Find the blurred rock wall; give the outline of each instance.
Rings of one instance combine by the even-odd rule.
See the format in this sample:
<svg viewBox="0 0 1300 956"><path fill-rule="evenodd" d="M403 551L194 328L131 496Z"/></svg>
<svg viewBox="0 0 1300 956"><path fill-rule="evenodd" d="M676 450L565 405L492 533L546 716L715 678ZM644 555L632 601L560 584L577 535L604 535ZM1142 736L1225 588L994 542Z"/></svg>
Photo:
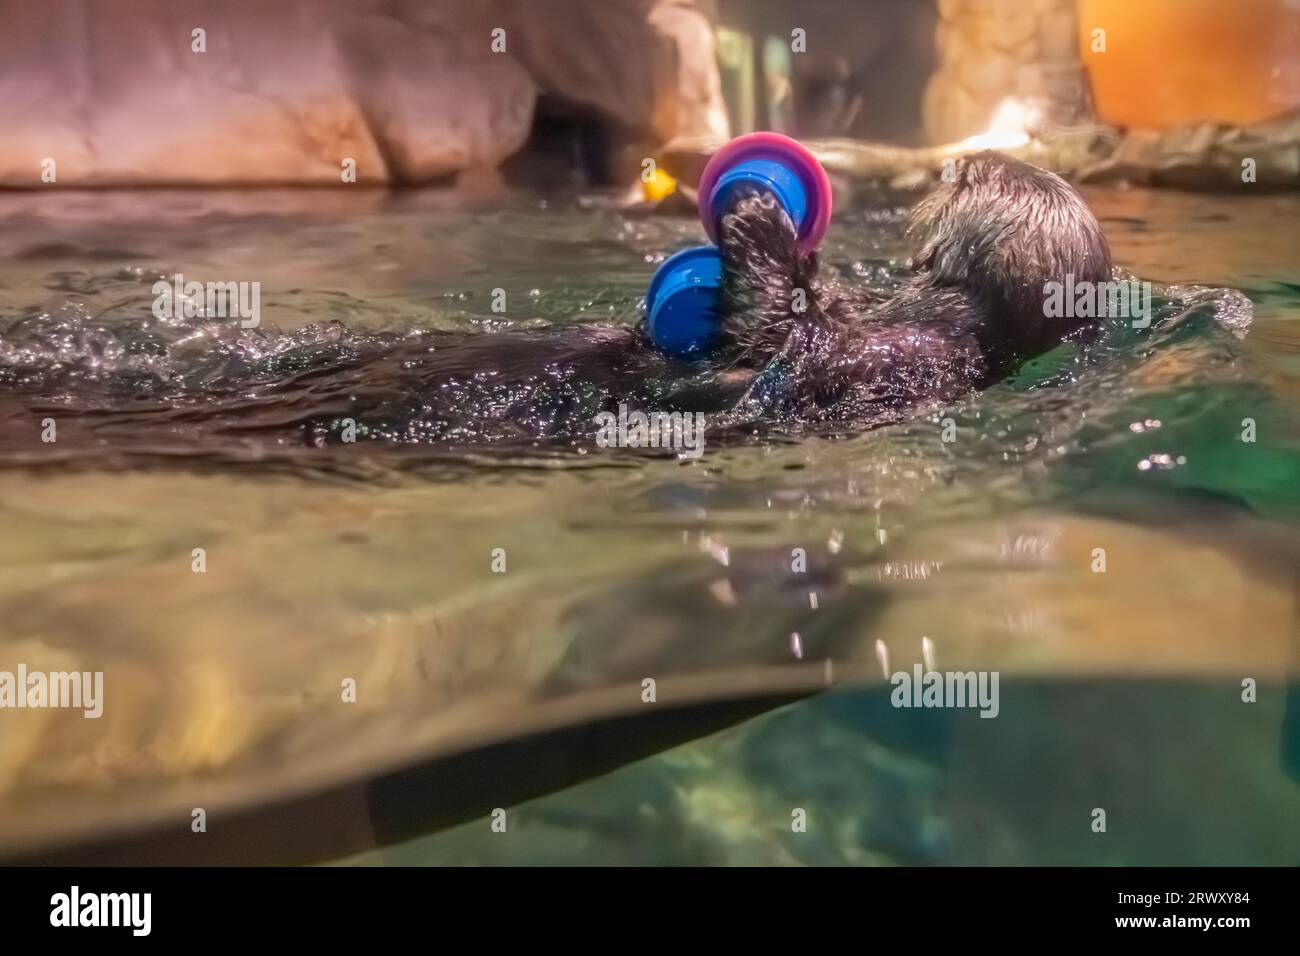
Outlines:
<svg viewBox="0 0 1300 956"><path fill-rule="evenodd" d="M936 66L935 35L938 14L936 0L719 0L719 24L752 38L757 64L764 69L754 92L759 104L751 124L736 116L739 125L766 128L770 125L797 137L852 137L901 145L922 145L925 141L921 120L921 96ZM780 75L763 63L762 46L770 42L788 49L788 75ZM804 43L798 53L791 50L793 29L802 30ZM771 108L788 96L787 109Z"/></svg>
<svg viewBox="0 0 1300 956"><path fill-rule="evenodd" d="M97 0L0 1L0 186L64 185L338 183L350 158L359 182L426 182L497 165L527 143L539 94L588 110L635 138L657 143L679 135L726 135L726 120L713 53L711 0L477 0L155 0L114 3Z"/></svg>
<svg viewBox="0 0 1300 956"><path fill-rule="evenodd" d="M986 130L1000 102L1010 96L1033 105L1040 118L1058 125L1071 125L1088 115L1087 77L1078 56L1076 0L939 0L940 21L935 35L940 63L926 90L923 110L926 130L930 143L954 143Z"/></svg>

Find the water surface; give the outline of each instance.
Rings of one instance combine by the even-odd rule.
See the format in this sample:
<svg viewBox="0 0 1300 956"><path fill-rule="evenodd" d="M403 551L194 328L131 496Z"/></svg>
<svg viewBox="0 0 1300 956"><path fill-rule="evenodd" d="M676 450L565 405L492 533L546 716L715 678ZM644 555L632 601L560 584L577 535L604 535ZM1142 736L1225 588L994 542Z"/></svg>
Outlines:
<svg viewBox="0 0 1300 956"><path fill-rule="evenodd" d="M465 200L443 192L68 192L0 194L0 665L105 671L107 701L100 721L44 710L0 714L0 851L15 853L132 828L187 827L194 806L220 815L542 730L723 700L837 689L722 730L701 716L703 738L530 803L529 765L492 769L491 798L465 824L361 859L406 862L882 863L886 862L1293 863L1300 857L1296 628L1300 453L1300 199L1288 196L1213 197L1134 190L1088 193L1125 271L1159 284L1159 318L1151 331L1115 330L1089 360L1054 352L983 396L863 435L708 449L698 462L600 453L482 457L356 447L325 457L310 447L188 447L174 435L107 429L41 442L41 420L60 417L57 400L35 410L25 396L53 381L84 402L86 380L136 383L179 374L202 387L254 386L287 356L332 354L347 337L470 328L490 335L566 322L634 322L647 278L667 254L702 238L691 220L628 216L576 199ZM923 660L942 670L999 670L1003 695L1000 717L890 709L883 675ZM261 282L262 329L213 320L160 324L151 314L153 281L180 272L188 279ZM832 227L826 267L873 282L897 278L905 257L898 210L848 210ZM353 852L385 831L373 804L337 852ZM510 808L506 835L490 831L489 807ZM446 785L402 799L454 804ZM1242 679L1259 682L1258 703L1240 702ZM1107 834L1089 829L1095 807L1109 810ZM574 744L570 777L584 776L583 750ZM793 810L807 811L808 832L791 832ZM807 553L807 573L791 573L794 548ZM356 703L340 701L344 679L357 681ZM644 679L657 680L657 703L642 702ZM492 289L505 289L507 312L492 311ZM945 417L957 424L957 441L939 440ZM492 572L494 549L504 549L507 572Z"/></svg>

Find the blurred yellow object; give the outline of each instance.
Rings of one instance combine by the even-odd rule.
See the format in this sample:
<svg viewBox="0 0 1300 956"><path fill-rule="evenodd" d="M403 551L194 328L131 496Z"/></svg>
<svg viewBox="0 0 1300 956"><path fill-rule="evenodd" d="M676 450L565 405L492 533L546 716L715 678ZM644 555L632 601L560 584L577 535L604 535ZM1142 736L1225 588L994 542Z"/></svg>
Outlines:
<svg viewBox="0 0 1300 956"><path fill-rule="evenodd" d="M1248 0L1230 4L1211 0L1078 0L1080 52L1090 78L1099 120L1118 126L1161 129L1206 122L1243 125L1270 120L1300 106L1300 6L1290 0Z"/></svg>
<svg viewBox="0 0 1300 956"><path fill-rule="evenodd" d="M663 169L656 165L649 180L642 178L643 197L648 201L656 202L673 193L677 187L677 180Z"/></svg>

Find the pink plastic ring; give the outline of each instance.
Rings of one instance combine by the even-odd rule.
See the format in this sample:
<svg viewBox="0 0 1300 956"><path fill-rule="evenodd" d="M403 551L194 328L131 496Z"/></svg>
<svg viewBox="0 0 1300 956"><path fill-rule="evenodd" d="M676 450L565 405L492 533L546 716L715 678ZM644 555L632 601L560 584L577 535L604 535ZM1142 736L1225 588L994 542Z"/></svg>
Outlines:
<svg viewBox="0 0 1300 956"><path fill-rule="evenodd" d="M772 132L756 132L733 139L712 155L699 179L698 204L702 223L711 241L717 244L717 223L711 214L713 193L722 174L736 164L757 159L767 159L783 164L794 171L804 186L809 209L798 231L797 242L802 251L810 252L818 247L828 227L832 210L832 193L828 176L818 160L800 143L784 135Z"/></svg>

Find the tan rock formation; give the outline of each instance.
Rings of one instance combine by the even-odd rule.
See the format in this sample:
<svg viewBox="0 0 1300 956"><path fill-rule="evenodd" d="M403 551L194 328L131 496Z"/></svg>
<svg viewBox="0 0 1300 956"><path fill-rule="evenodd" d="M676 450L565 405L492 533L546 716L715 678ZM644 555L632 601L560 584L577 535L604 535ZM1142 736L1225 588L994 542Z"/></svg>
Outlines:
<svg viewBox="0 0 1300 956"><path fill-rule="evenodd" d="M81 0L0 0L0 64L0 186L34 187L49 185L340 183L351 159L357 182L420 182L496 165L526 143L539 91L579 105L648 140L727 131L708 18L694 0L560 0L542 5L509 0L434 5L406 0L225 1L219 7L200 0L138 0L126 7Z"/></svg>

